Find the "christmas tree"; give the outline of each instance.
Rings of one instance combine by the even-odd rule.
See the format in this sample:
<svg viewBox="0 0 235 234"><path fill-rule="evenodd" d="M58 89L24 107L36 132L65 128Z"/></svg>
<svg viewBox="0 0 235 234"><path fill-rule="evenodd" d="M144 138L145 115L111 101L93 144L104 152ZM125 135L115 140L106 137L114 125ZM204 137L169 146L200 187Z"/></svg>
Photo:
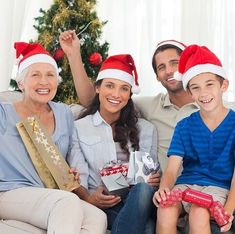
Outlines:
<svg viewBox="0 0 235 234"><path fill-rule="evenodd" d="M63 82L59 85L57 93L53 101L60 101L69 104L78 102L76 93L72 78L68 61L59 44L59 38L60 32L67 30L75 30L81 42L81 53L85 69L89 77L93 80L96 78L102 61L107 57L108 49L108 42L100 43L100 39L102 32L102 27L107 22L101 22L98 18L95 9L96 0L55 0L51 6L47 11L40 9L41 16L34 18L36 22L34 26L38 33L38 37L37 42L44 46L53 56L61 70L60 75L63 79Z"/></svg>

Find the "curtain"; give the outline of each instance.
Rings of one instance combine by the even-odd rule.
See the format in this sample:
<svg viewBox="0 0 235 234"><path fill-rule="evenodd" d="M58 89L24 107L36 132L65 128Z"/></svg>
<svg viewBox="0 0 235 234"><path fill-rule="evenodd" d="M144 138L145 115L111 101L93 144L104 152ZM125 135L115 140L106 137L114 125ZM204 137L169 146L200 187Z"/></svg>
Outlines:
<svg viewBox="0 0 235 234"><path fill-rule="evenodd" d="M231 101L235 101L235 82L233 81L235 62L235 31L232 29L235 21L235 14L232 13L235 8L235 0L229 0L167 0L97 0L97 12L100 19L107 22L103 29L102 39L110 43L109 55L121 53L129 53L134 57L139 76L139 81L141 88L141 95L154 95L159 92L166 92L157 80L151 66L152 55L158 42L168 39L174 39L179 40L187 44L195 44L205 45L215 53L220 59L227 72L227 75L230 82L229 90L225 93L225 99ZM5 32L0 35L0 66L2 73L0 81L0 91L7 89L14 61L14 55L13 42L17 40L23 40L27 41L35 37L35 32L33 29L33 18L39 15L39 8L48 9L53 0L40 0L36 1L28 0L7 0L2 4L0 17L2 18L1 32Z"/></svg>
<svg viewBox="0 0 235 234"><path fill-rule="evenodd" d="M1 21L0 28L1 33L0 36L0 68L1 72L0 87L0 91L6 90L8 88L10 80L12 68L14 63L13 54L13 48L12 50L14 40L17 40L22 30L22 25L25 14L26 16L25 8L27 0L23 0L19 1L15 0L8 0L1 3L0 14L0 23Z"/></svg>
<svg viewBox="0 0 235 234"><path fill-rule="evenodd" d="M8 90L9 86L10 80L14 75L14 68L16 63L14 46L14 42L19 41L28 41L36 36L36 33L33 27L34 21L34 17L39 16L39 8L47 9L51 4L53 0L40 0L36 1L28 0L8 0L2 2L0 10L0 32L1 30L0 38L0 68L1 72L0 85L0 91Z"/></svg>

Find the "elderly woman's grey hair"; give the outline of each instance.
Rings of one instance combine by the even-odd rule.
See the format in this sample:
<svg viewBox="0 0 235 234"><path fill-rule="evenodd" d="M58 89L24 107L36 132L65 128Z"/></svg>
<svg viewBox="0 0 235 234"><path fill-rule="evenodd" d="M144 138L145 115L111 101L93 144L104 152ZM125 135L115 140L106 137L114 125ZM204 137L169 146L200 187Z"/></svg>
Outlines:
<svg viewBox="0 0 235 234"><path fill-rule="evenodd" d="M16 82L19 83L23 82L25 78L26 77L29 70L29 67L31 66L28 67L21 72L22 73L17 73L16 77L15 78ZM58 83L58 84L62 82L62 77L58 74L57 73Z"/></svg>

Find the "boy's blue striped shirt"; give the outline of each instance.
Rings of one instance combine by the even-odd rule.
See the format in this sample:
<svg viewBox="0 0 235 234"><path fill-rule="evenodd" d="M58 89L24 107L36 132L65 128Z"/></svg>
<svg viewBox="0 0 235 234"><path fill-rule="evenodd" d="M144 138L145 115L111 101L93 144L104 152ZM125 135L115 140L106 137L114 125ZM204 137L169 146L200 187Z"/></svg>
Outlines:
<svg viewBox="0 0 235 234"><path fill-rule="evenodd" d="M201 119L199 112L196 112L185 118L178 123L175 129L168 153L168 156L173 155L177 155L183 157L183 169L182 173L178 178L176 184L196 184L204 186L212 185L228 189L230 188L231 180L233 175L235 162L234 150L235 144L235 111L230 110L225 118L216 129L211 132Z"/></svg>

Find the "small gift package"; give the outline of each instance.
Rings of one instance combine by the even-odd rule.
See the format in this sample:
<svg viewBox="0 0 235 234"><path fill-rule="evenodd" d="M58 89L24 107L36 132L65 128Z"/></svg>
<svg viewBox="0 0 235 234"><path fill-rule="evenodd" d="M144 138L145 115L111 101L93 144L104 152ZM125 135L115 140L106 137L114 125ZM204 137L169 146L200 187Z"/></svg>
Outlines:
<svg viewBox="0 0 235 234"><path fill-rule="evenodd" d="M127 165L112 161L111 162L105 165L100 171L101 179L105 188L105 192L108 194L119 195L117 196L125 197L125 196L129 191L129 185L126 180L125 175L126 177L128 169Z"/></svg>
<svg viewBox="0 0 235 234"><path fill-rule="evenodd" d="M227 224L229 222L230 216L225 210L221 203L218 201L214 201L212 195L199 191L192 189L187 188L183 193L180 189L175 189L171 190L170 194L167 195L165 200L161 200L160 204L158 204L162 207L168 207L174 205L179 202L183 201L203 207L208 208L211 214L211 217L213 217L219 226L223 226Z"/></svg>
<svg viewBox="0 0 235 234"><path fill-rule="evenodd" d="M148 178L149 177L151 173L155 173L159 171L160 170L160 166L158 162L155 162L149 154L149 153L144 152L140 151L134 151L136 152L131 152L129 162L129 166L127 175L127 179L128 183L132 185L142 182L147 182Z"/></svg>
<svg viewBox="0 0 235 234"><path fill-rule="evenodd" d="M106 176L118 173L122 173L126 178L128 170L128 165L126 164L122 164L118 161L119 162L112 161L110 162L103 167L100 171L100 175L102 176Z"/></svg>

